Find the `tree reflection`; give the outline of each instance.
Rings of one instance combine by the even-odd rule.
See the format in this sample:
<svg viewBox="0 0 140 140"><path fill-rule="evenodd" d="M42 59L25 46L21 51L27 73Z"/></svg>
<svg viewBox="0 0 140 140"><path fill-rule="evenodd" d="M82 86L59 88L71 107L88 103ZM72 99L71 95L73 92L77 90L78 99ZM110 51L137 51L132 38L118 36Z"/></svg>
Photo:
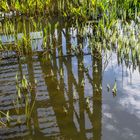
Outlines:
<svg viewBox="0 0 140 140"><path fill-rule="evenodd" d="M30 123L31 128L26 128L27 130L23 132L23 137L28 136L34 139L39 139L37 138L46 139L55 139L55 137L63 137L63 139L70 139L75 140L79 139L81 140L90 139L101 140L102 122L102 88L101 90L102 82L102 59L98 59L94 56L81 54L73 56L71 49L71 41L72 37L70 33L71 28L67 25L63 24L58 25L57 30L53 25L49 31L48 41L45 47L50 47L51 40L53 49L52 56L48 51L44 56L44 51L39 51L37 54L37 58L34 60L32 56L26 55L24 60L27 60L22 63L20 59L18 59L19 70L22 78L24 72L22 71L27 71L27 75L33 89L31 94L31 102L36 101L32 117L32 121ZM80 37L77 30L77 46L81 45L83 48L83 38ZM91 66L90 70L86 71L86 64L85 60L89 61ZM38 77L38 85L36 90L34 90L35 80ZM52 113L51 118L55 118L50 121L46 120L50 113ZM18 136L19 131L15 131L15 139L20 139ZM86 102L88 96L89 100L90 107L88 109ZM26 28L27 35L29 36L30 28ZM42 97L40 100L36 97L39 93ZM87 90L88 88L92 94L88 95ZM7 131L6 135L10 138L9 131ZM46 99L43 98L44 93L48 98ZM62 44L58 48L56 47L58 44ZM27 69L24 68L23 65L27 65ZM48 33L43 32L43 36ZM62 42L65 38L65 44ZM42 86L42 80L45 83ZM57 51L59 55L57 57ZM14 127L10 128L14 130ZM38 90L40 88L43 90ZM92 75L89 74L92 73ZM9 111L12 112L12 110Z"/></svg>

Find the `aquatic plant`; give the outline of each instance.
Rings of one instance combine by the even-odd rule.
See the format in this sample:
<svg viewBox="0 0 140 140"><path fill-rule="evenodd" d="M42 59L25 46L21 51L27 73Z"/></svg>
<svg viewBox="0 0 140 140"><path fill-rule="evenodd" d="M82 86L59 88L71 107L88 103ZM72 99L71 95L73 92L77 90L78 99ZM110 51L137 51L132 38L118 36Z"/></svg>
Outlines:
<svg viewBox="0 0 140 140"><path fill-rule="evenodd" d="M10 122L12 119L10 116L9 111L6 112L8 113L5 113L1 111L0 112L0 127L3 127L1 126L5 127L9 127L10 123Z"/></svg>
<svg viewBox="0 0 140 140"><path fill-rule="evenodd" d="M79 19L81 19L78 17L83 17L83 19L87 19L88 18L90 19L94 17L96 19L101 16L100 15L104 14L108 14L108 15L112 12L118 17L122 16L124 20L127 17L134 17L138 16L140 4L139 4L138 0L124 0L123 2L119 0L94 0L77 0L73 1L55 0L21 0L23 1L17 0L9 0L11 1L5 0L1 0L1 3L0 8L2 13L12 12L12 15L23 15L31 16L44 15L57 14L55 13L62 15L66 17L75 17Z"/></svg>
<svg viewBox="0 0 140 140"><path fill-rule="evenodd" d="M35 103L35 97L32 102L31 100L30 97L31 92L32 94L32 89L31 85L27 80L24 74L23 77L21 80L21 82L19 82L18 77L18 75L16 75L16 85L17 93L17 97L15 101L13 101L16 113L18 114L16 115L20 115L21 111L20 113L20 108L23 107L24 107L25 111L24 109L25 118L26 116L26 120L27 126L31 120L31 118L33 110ZM20 118L18 118L17 123L20 123Z"/></svg>
<svg viewBox="0 0 140 140"><path fill-rule="evenodd" d="M64 105L63 107L63 111L65 114L66 116L68 114L68 110Z"/></svg>
<svg viewBox="0 0 140 140"><path fill-rule="evenodd" d="M116 79L112 90L113 96L116 96L117 92L117 84Z"/></svg>
<svg viewBox="0 0 140 140"><path fill-rule="evenodd" d="M111 85L107 84L107 89L108 93L110 90L110 86Z"/></svg>

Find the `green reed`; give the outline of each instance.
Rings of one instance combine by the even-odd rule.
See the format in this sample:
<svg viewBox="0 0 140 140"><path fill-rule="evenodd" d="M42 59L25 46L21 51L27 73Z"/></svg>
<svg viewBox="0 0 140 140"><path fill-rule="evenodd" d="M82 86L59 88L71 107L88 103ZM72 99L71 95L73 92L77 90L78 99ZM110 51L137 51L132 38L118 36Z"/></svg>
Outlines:
<svg viewBox="0 0 140 140"><path fill-rule="evenodd" d="M109 14L113 8L113 13L114 13L119 17L121 16L122 18L131 17L136 17L139 12L140 5L138 1L139 0L123 0L125 1L117 0L74 0L76 1L68 0L21 0L23 1L17 0L2 0L0 6L1 12L5 13L12 12L13 14L20 15L24 14L29 16L40 15L40 14L43 15L58 14L62 14L65 16L75 16L89 18L93 17L96 18L100 14L105 14L107 10Z"/></svg>
<svg viewBox="0 0 140 140"><path fill-rule="evenodd" d="M27 126L31 120L31 118L33 110L35 103L35 98L32 102L31 99L31 97L30 96L32 92L32 86L27 80L24 74L22 78L20 82L17 75L16 76L16 82L17 96L16 101L15 99L13 103L14 103L15 110L17 114L20 117L17 119L17 123L21 124L19 123L21 123L20 116L21 113L25 114L26 120ZM24 108L24 112L21 112L21 108Z"/></svg>
<svg viewBox="0 0 140 140"><path fill-rule="evenodd" d="M16 76L16 84L17 94L17 98L13 101L14 105L15 112L16 112L18 116L17 121L18 124L22 123L21 121L20 114L24 113L23 114L25 115L26 121L27 126L29 126L29 122L31 121L32 114L35 103L35 99L32 101L31 102L30 95L32 91L32 88L30 83L27 80L24 74L23 77L20 82L17 75ZM13 119L14 118L10 117L10 113L9 111L5 112L7 113L0 111L0 127L9 127L11 122ZM20 109L23 108L24 108L24 111Z"/></svg>
<svg viewBox="0 0 140 140"><path fill-rule="evenodd" d="M10 125L10 123L12 119L10 116L9 111L5 112L7 113L0 111L0 127L9 127Z"/></svg>

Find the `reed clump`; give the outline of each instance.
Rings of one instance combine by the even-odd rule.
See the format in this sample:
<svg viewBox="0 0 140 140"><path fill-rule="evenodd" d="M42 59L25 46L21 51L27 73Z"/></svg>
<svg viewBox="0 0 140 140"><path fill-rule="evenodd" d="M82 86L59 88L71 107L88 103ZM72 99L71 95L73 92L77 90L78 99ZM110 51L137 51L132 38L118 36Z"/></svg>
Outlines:
<svg viewBox="0 0 140 140"><path fill-rule="evenodd" d="M17 122L18 124L22 123L20 118L20 114L22 114L22 112L25 116L26 121L25 119L25 121L27 125L28 126L31 120L32 115L35 104L35 98L37 97L34 97L34 99L31 99L32 89L33 89L31 84L28 81L25 76L24 74L21 80L22 81L19 81L18 76L17 74L16 76L16 82L17 96L16 100L13 101L14 107L16 112L19 117L17 118ZM23 110L20 109L23 108Z"/></svg>
<svg viewBox="0 0 140 140"><path fill-rule="evenodd" d="M104 14L108 15L109 17L109 13L113 11L114 15L114 17L116 16L121 18L123 14L123 18L130 17L135 17L139 13L140 5L138 1L139 0L123 0L125 1L117 0L80 0L71 1L73 0L68 1L60 0L16 0L1 0L0 9L1 9L0 12L5 13L9 13L13 15L25 15L29 16L46 15L57 14L61 14L68 17L72 16L90 18L97 18Z"/></svg>

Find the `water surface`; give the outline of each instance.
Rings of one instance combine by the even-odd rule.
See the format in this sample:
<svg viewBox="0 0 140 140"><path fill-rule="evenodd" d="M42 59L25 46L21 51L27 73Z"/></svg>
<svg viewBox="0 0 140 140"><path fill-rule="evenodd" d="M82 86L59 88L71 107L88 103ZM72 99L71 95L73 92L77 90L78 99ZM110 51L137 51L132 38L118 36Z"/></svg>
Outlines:
<svg viewBox="0 0 140 140"><path fill-rule="evenodd" d="M9 139L18 140L40 140L53 139L60 140L58 139L71 140L105 140L109 139L116 140L140 140L140 97L139 93L140 87L140 82L139 65L134 66L132 62L126 64L124 61L120 64L117 54L114 52L107 52L107 54L103 53L101 58L99 59L96 54L92 55L88 52L88 37L80 38L78 35L78 30L72 30L72 27L67 28L63 26L58 30L53 30L52 28L49 38L49 43L52 42L54 48L51 57L47 52L42 50L43 39L40 33L41 31L29 32L32 37L32 48L36 50L36 54L31 54L19 57L15 57L16 52L8 52L2 53L2 59L0 62L0 110L4 112L9 111L12 120L9 127L0 128L0 139L3 140ZM31 120L28 127L26 121L24 102L20 109L20 114L17 114L13 101L17 98L16 81L15 77L18 73L18 80L21 81L24 75L25 75L32 88L32 92L29 93L30 102L36 101L33 110ZM80 43L84 47L84 55L77 55L69 53L72 46L78 46ZM9 44L9 40L3 33L2 38L3 43ZM116 80L117 86L117 93L111 93ZM10 43L15 41L11 34ZM110 85L110 91L107 90L107 85ZM22 36L22 32L20 32L18 37ZM20 118L20 124L16 122Z"/></svg>

